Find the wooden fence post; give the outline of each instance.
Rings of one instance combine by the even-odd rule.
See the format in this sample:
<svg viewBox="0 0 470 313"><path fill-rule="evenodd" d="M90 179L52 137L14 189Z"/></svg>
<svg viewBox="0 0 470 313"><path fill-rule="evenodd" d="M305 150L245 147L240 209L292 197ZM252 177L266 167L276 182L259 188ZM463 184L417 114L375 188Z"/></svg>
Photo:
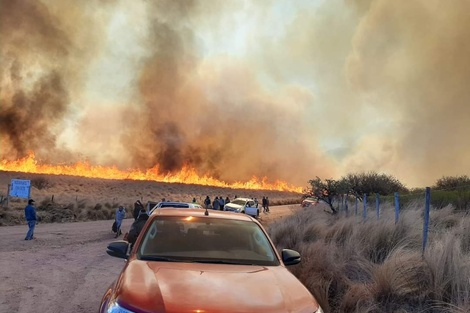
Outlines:
<svg viewBox="0 0 470 313"><path fill-rule="evenodd" d="M10 193L11 184L8 184L7 194L6 203L6 207L9 207L9 201L10 197L9 193Z"/></svg>

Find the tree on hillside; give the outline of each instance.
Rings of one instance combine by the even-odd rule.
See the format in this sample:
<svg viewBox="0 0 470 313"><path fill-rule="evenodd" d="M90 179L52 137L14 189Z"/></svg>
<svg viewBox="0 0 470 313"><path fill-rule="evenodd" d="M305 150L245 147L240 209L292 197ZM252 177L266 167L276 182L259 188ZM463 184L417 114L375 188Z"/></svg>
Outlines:
<svg viewBox="0 0 470 313"><path fill-rule="evenodd" d="M406 187L396 178L390 175L383 174L379 174L375 172L369 172L367 173L352 173L348 174L341 179L343 181L343 185L348 186L351 193L360 198L365 194L369 195L377 193L381 195L389 195L395 192L399 192L408 191Z"/></svg>
<svg viewBox="0 0 470 313"><path fill-rule="evenodd" d="M309 181L311 188L310 194L315 197L319 200L324 202L328 204L333 214L338 214L338 209L334 207L334 201L338 200L339 196L344 194L348 192L348 187L344 183L344 181L337 181L332 179L328 179L324 180L324 181L317 176L315 179Z"/></svg>

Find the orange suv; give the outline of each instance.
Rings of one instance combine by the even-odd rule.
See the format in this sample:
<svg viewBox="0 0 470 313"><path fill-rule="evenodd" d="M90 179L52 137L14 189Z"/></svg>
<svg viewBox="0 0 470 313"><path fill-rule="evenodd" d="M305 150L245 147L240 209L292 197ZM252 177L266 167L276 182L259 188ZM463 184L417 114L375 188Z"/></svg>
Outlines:
<svg viewBox="0 0 470 313"><path fill-rule="evenodd" d="M261 224L250 216L235 213L195 209L178 209L162 208L154 212L147 221L132 250L128 254L129 244L125 241L117 241L108 245L107 253L112 256L127 259L126 263L120 274L103 295L99 313L132 313L229 312L282 312L319 313L323 312L314 297L306 288L285 266L300 263L300 255L292 250L285 249L278 253Z"/></svg>

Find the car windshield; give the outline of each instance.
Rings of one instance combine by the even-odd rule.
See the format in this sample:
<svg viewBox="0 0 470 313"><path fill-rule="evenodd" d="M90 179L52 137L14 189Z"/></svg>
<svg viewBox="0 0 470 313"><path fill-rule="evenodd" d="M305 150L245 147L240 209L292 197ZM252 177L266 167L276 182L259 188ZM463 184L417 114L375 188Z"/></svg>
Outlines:
<svg viewBox="0 0 470 313"><path fill-rule="evenodd" d="M169 217L159 216L154 219L149 226L137 251L137 258L144 260L192 262L273 266L280 264L267 237L258 224L251 221L245 221L205 217Z"/></svg>
<svg viewBox="0 0 470 313"><path fill-rule="evenodd" d="M162 208L169 207L188 208L189 208L189 205L185 203L174 203L168 202L170 203L163 203L159 206Z"/></svg>
<svg viewBox="0 0 470 313"><path fill-rule="evenodd" d="M243 206L247 203L245 202L247 201L239 199L235 199L230 203Z"/></svg>

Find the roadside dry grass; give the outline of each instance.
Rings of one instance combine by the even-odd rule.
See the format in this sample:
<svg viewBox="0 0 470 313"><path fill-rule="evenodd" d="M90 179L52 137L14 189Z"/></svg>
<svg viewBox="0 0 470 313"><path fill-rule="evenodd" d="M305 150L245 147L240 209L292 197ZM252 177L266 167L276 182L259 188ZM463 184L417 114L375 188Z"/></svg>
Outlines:
<svg viewBox="0 0 470 313"><path fill-rule="evenodd" d="M383 313L398 312L402 313L470 312L470 216L460 213L455 213L451 207L431 212L431 223L427 248L422 255L423 220L422 216L423 206L416 203L402 211L400 220L396 225L394 219L394 209L390 206L383 206L383 211L380 221L371 213L369 218L363 222L362 216L348 215L331 216L323 211L322 205L301 210L291 216L270 224L268 230L278 249L289 248L299 251L302 256L302 263L290 269L319 300L326 313L362 313L366 312Z"/></svg>
<svg viewBox="0 0 470 313"><path fill-rule="evenodd" d="M148 201L158 201L163 198L174 201L191 202L194 197L201 205L207 195L213 200L216 196L232 199L236 196L243 197L256 198L261 202L262 196L268 196L272 205L300 203L300 195L292 192L234 189L186 184L152 182L148 181L116 180L95 179L57 175L42 175L7 172L0 172L0 195L6 196L8 183L13 179L27 179L32 180L31 197L36 201L37 213L41 222L65 222L110 219L114 218L115 209L120 205L126 206L128 214L132 214L133 204L137 199L144 203ZM25 223L23 211L27 201L25 199L11 198L8 205L0 206L0 226L20 224Z"/></svg>

